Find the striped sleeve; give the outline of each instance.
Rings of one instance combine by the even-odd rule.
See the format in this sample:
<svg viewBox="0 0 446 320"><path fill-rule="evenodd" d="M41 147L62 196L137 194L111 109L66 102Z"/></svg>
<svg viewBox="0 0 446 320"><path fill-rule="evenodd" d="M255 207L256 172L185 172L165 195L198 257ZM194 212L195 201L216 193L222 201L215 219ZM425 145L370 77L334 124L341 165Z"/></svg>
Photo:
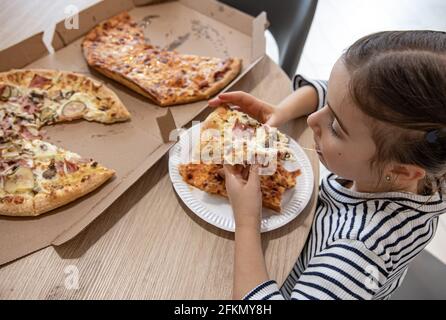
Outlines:
<svg viewBox="0 0 446 320"><path fill-rule="evenodd" d="M366 248L362 242L355 240L338 240L325 249L321 251L311 259L307 267L300 276L292 291L291 300L329 300L333 299L352 300L371 300L379 290L385 283L388 276L383 260L373 252ZM249 292L244 298L244 300L280 300L284 299L275 281L270 280L261 284Z"/></svg>
<svg viewBox="0 0 446 320"><path fill-rule="evenodd" d="M301 87L308 85L310 85L314 87L317 91L318 95L318 110L325 106L326 102L326 95L327 91L328 81L320 80L315 80L309 79L299 74L298 74L294 76L293 81L293 89L296 90Z"/></svg>
<svg viewBox="0 0 446 320"><path fill-rule="evenodd" d="M244 300L284 300L284 298L280 292L276 281L270 280L259 285L249 292L243 299Z"/></svg>
<svg viewBox="0 0 446 320"><path fill-rule="evenodd" d="M308 266L299 278L292 291L291 299L304 300L312 299L321 300L341 299L344 300L368 300L373 299L375 295L384 284L388 276L383 260L376 254L368 249L362 242L355 240L338 240L314 256L309 262Z"/></svg>

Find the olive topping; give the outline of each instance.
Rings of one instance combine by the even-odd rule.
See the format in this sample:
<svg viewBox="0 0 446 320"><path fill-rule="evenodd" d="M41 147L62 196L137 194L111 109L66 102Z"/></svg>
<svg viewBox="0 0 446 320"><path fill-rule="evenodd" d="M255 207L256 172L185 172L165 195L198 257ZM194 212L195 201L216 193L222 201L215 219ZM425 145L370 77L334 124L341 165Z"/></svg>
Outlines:
<svg viewBox="0 0 446 320"><path fill-rule="evenodd" d="M30 95L31 99L33 103L41 103L43 101L44 97L44 95L42 94L40 94L36 92L31 92Z"/></svg>

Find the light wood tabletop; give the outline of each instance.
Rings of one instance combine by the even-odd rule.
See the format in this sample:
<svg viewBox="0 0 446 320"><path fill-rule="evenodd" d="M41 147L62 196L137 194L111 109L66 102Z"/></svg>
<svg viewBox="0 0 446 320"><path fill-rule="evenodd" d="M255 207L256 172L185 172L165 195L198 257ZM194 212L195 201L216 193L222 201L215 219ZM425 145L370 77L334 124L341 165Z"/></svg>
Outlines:
<svg viewBox="0 0 446 320"><path fill-rule="evenodd" d="M77 236L61 246L46 248L0 267L0 299L230 299L232 291L234 237L232 233L217 228L203 221L187 208L175 193L167 169L168 155L165 156L149 170L99 217ZM263 234L262 238L268 271L271 278L282 283L290 272L306 241L311 225L316 204L319 171L317 154L307 151L315 176L315 184L312 198L308 206L296 219L279 229ZM256 68L256 72L247 75L247 84L252 83L251 87L233 88L247 90L258 97L272 103L277 103L291 92L291 83L280 67L266 57ZM282 128L304 147L313 148L312 134L304 119L298 119ZM36 6L36 1L8 2L8 17L14 17L13 11L22 12L22 19L28 14L28 19L53 21L54 11L50 10L45 17L32 18L32 6ZM4 19L5 10L0 15L1 26L0 39L4 38L17 23L13 18ZM13 38L19 41L30 34L28 29L21 35L18 31ZM39 6L44 7L54 1L39 1ZM40 22L35 22L33 26L45 26ZM59 8L64 8L61 4L57 0ZM84 4L92 1L79 1Z"/></svg>

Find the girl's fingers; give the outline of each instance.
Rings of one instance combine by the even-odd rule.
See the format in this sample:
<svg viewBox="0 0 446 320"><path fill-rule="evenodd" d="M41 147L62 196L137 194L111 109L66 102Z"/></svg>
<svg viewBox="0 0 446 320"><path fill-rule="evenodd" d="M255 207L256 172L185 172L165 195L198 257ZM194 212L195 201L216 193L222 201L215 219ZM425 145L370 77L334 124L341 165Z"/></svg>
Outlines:
<svg viewBox="0 0 446 320"><path fill-rule="evenodd" d="M225 176L225 180L226 190L227 190L229 199L231 199L232 195L240 192L241 186L236 176L226 167L224 167Z"/></svg>
<svg viewBox="0 0 446 320"><path fill-rule="evenodd" d="M234 175L238 173L238 168L235 166L227 164L224 164L223 167L225 174L231 173L230 174Z"/></svg>
<svg viewBox="0 0 446 320"><path fill-rule="evenodd" d="M232 166L228 165L224 164L226 165L223 165L223 171L225 175L225 176L229 176L227 175L232 174Z"/></svg>
<svg viewBox="0 0 446 320"><path fill-rule="evenodd" d="M278 117L271 116L270 115L265 123L267 125L271 127L279 127L279 124L277 119L276 118Z"/></svg>
<svg viewBox="0 0 446 320"><path fill-rule="evenodd" d="M248 181L250 173L250 168L248 167L244 167L241 171L241 176L244 181Z"/></svg>
<svg viewBox="0 0 446 320"><path fill-rule="evenodd" d="M225 172L224 168L222 168L218 170L217 173L220 177L224 179L225 177Z"/></svg>
<svg viewBox="0 0 446 320"><path fill-rule="evenodd" d="M214 107L218 107L222 105L227 105L231 103L232 103L233 97L232 93L225 93L221 94L208 101L209 106Z"/></svg>
<svg viewBox="0 0 446 320"><path fill-rule="evenodd" d="M259 165L257 164L250 166L248 182L247 183L248 186L256 186L256 187L260 185L259 169Z"/></svg>
<svg viewBox="0 0 446 320"><path fill-rule="evenodd" d="M245 92L241 91L235 91L233 92L228 92L220 94L218 97L220 100L226 103L231 103L239 106L242 108L249 108L253 106L254 104L258 103L258 100L251 95Z"/></svg>
<svg viewBox="0 0 446 320"><path fill-rule="evenodd" d="M238 106L240 110L246 113L259 121L263 123L267 120L266 118L272 111L272 107L266 103L260 100L245 92L239 91L232 92L223 93L212 99L208 102L211 107L219 106L223 104L230 104Z"/></svg>
<svg viewBox="0 0 446 320"><path fill-rule="evenodd" d="M235 169L230 165L224 165L223 168L225 179L226 183L228 186L233 184L237 179Z"/></svg>
<svg viewBox="0 0 446 320"><path fill-rule="evenodd" d="M224 166L223 165L225 177L225 181L228 187L233 187L233 186L238 188L242 187L245 183L245 182L242 177L242 171L239 166L225 165Z"/></svg>
<svg viewBox="0 0 446 320"><path fill-rule="evenodd" d="M225 103L218 97L216 97L208 101L209 106L213 107L217 107L222 105L223 104Z"/></svg>

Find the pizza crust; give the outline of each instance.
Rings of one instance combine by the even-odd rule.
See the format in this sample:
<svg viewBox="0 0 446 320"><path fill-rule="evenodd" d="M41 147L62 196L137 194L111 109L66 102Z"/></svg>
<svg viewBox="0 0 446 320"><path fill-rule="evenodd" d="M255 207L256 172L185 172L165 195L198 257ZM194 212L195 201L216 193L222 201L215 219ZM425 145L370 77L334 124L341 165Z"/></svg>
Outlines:
<svg viewBox="0 0 446 320"><path fill-rule="evenodd" d="M100 82L78 73L54 70L42 69L14 69L7 72L0 73L0 82L16 86L28 87L36 74L52 80L51 90L71 90L82 93L94 97L98 97L102 100L107 100L110 107L106 112L106 116L95 119L84 119L90 121L92 120L104 123L111 123L129 120L130 114L117 95L110 89ZM70 119L64 119L64 121L74 120L75 118Z"/></svg>
<svg viewBox="0 0 446 320"><path fill-rule="evenodd" d="M99 172L93 172L89 173L90 178L84 182L76 185L63 188L64 189L56 190L50 194L38 193L34 198L34 216L36 216L45 213L75 200L89 193L97 188L104 183L114 175L114 170L106 169Z"/></svg>
<svg viewBox="0 0 446 320"><path fill-rule="evenodd" d="M156 98L156 96L152 95L148 92L143 89L135 83L127 79L121 75L117 73L101 67L99 66L94 65L90 65L90 67L109 78L118 82L132 90L148 98L152 101L158 104L161 104L161 101Z"/></svg>
<svg viewBox="0 0 446 320"><path fill-rule="evenodd" d="M208 99L229 84L241 71L241 59L235 58L222 59L183 54L157 48L146 43L143 35L143 31L131 18L128 13L124 12L97 25L86 35L82 43L83 54L89 66L97 71L148 98L161 107L195 102ZM144 71L154 66L150 61L162 62L163 68L156 67L157 71ZM175 83L176 73L180 73L179 84ZM118 53L120 48L124 49L123 54ZM143 73L143 77L137 76Z"/></svg>
<svg viewBox="0 0 446 320"><path fill-rule="evenodd" d="M45 150L39 143L39 138L32 138L25 136L21 139L11 135L12 142L16 142L22 139L29 142L26 146L31 154L32 160L36 161L39 152L49 152L48 157L62 156L65 173L64 177L69 180L55 180L53 188L49 189L41 188L42 185L34 185L33 190L37 190L41 193L7 193L0 189L0 215L21 217L28 216L36 216L42 214L73 201L97 188L114 175L114 171L101 166L92 160L88 160L90 167L84 167L84 171L80 172L75 162L70 164L70 159L79 159L80 163L85 164L85 160L71 152L68 158L64 158L68 151L52 146L58 150L54 151L47 141ZM0 83L19 88L37 88L39 92L56 92L58 97L63 95L57 90L70 91L83 94L72 100L68 100L73 93L63 102L79 102L89 107L89 112L78 116L74 112L72 118L61 112L52 123L73 120L78 118L105 123L111 123L130 119L130 114L114 92L98 81L77 73L42 69L25 69L23 70L14 70L0 73ZM42 182L45 173L42 169L38 175L34 174L35 182ZM37 117L33 117L29 123L36 127L46 123L31 122L39 118L38 112ZM62 107L62 100L55 100L60 104L55 106L55 110ZM38 167L35 161L31 170L35 171ZM21 148L26 145L20 143L16 145ZM21 126L13 128L21 131ZM10 113L10 114L14 121L14 113ZM22 149L18 149L19 155ZM99 111L96 114L96 107Z"/></svg>
<svg viewBox="0 0 446 320"><path fill-rule="evenodd" d="M267 200L262 199L262 205L267 208L271 209L276 212L279 213L281 212L281 205L277 205L277 204L272 202L268 202Z"/></svg>
<svg viewBox="0 0 446 320"><path fill-rule="evenodd" d="M232 58L233 60L229 67L229 69L220 80L210 85L210 87L203 91L200 91L193 96L174 96L171 100L169 97L165 97L159 101L159 105L163 107L173 105L189 103L208 99L215 94L219 92L224 88L240 73L242 64L241 59Z"/></svg>
<svg viewBox="0 0 446 320"><path fill-rule="evenodd" d="M208 116L202 124L201 126L201 130L212 129L222 130L224 123L222 122L228 118L230 109L225 107L217 107L212 113L208 115Z"/></svg>
<svg viewBox="0 0 446 320"><path fill-rule="evenodd" d="M152 93L148 90L143 89L136 83L128 79L124 76L120 74L90 63L90 67L109 78L114 80L134 91L148 98L159 106L164 107L194 102L208 99L220 91L225 87L240 73L241 67L241 59L234 59L231 69L225 73L224 77L217 82L211 85L206 91L202 91L193 96L175 96L170 99L167 97L160 97L154 92Z"/></svg>
<svg viewBox="0 0 446 320"><path fill-rule="evenodd" d="M223 78L216 82L209 88L205 91L203 93L203 97L204 95L207 99L219 92L231 82L240 73L242 66L242 60L237 58L233 58L233 60L229 67L229 70L224 74Z"/></svg>
<svg viewBox="0 0 446 320"><path fill-rule="evenodd" d="M98 171L93 171L89 170L85 175L89 174L89 179L84 182L80 182L72 186L65 187L62 189L56 190L49 194L47 193L37 193L35 196L27 194L7 195L3 197L12 196L10 197L19 196L24 198L23 203L17 204L12 201L8 202L4 201L0 203L0 215L18 217L37 216L52 210L69 203L91 192L103 184L116 173L112 170L102 167L98 167Z"/></svg>
<svg viewBox="0 0 446 320"><path fill-rule="evenodd" d="M211 194L222 196L228 198L224 178L217 178L219 172L224 166L217 164L206 164L200 163L198 164L181 164L178 168L180 174L185 182L201 190ZM262 205L267 208L271 209L277 213L281 213L281 202L284 192L296 185L296 179L300 172L299 170L293 172L289 172L279 165L276 172L271 176L260 176L260 183L262 195Z"/></svg>
<svg viewBox="0 0 446 320"><path fill-rule="evenodd" d="M0 73L0 82L2 82L18 86L24 86L28 87L31 81L35 74L43 75L46 78L53 78L57 76L57 71L45 69L12 69L12 70L5 72Z"/></svg>
<svg viewBox="0 0 446 320"><path fill-rule="evenodd" d="M1 215L8 216L22 216L20 217L28 216L32 216L34 215L34 211L33 196L25 194L24 195L20 194L16 194L24 197L24 199L23 203L19 204L18 204L11 202L4 202L0 201L0 211Z"/></svg>

